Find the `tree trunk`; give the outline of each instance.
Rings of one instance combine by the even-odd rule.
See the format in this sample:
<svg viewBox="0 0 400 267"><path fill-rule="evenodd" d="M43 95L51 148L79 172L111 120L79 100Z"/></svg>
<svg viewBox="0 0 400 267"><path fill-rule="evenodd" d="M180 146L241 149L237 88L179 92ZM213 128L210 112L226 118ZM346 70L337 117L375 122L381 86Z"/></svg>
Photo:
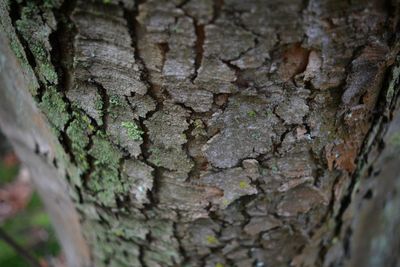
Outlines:
<svg viewBox="0 0 400 267"><path fill-rule="evenodd" d="M400 222L400 105L398 100L400 67L398 30L399 2L358 0L260 1L221 0L75 1L50 0L42 1L0 1L1 42L0 61L0 127L12 143L22 161L30 168L35 184L49 211L71 267L98 266L211 266L275 266L399 266L400 235L397 228Z"/></svg>

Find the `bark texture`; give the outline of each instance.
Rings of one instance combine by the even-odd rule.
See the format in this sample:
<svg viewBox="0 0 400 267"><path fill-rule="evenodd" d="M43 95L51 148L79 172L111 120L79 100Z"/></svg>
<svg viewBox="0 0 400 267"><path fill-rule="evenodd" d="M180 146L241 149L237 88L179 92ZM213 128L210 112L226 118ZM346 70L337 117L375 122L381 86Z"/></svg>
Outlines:
<svg viewBox="0 0 400 267"><path fill-rule="evenodd" d="M394 1L359 1L224 0L70 1L54 0L21 2L1 0L1 26L20 65L27 87L51 126L59 152L54 155L45 155L68 184L70 196L79 212L84 235L91 252L93 266L241 266L399 266L398 258L390 253L399 250L399 236L390 236L400 218L395 210L399 208L398 182L399 120L397 99L399 82L398 29L399 3ZM37 151L46 151L42 143L38 143ZM86 266L83 259L77 266Z"/></svg>

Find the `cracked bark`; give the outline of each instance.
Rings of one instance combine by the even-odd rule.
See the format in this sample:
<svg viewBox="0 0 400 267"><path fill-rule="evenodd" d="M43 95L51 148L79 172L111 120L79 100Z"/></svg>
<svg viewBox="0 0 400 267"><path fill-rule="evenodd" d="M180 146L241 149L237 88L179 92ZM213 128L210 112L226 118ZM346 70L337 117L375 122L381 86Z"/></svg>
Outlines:
<svg viewBox="0 0 400 267"><path fill-rule="evenodd" d="M311 266L397 266L400 237L393 234L400 219L395 211L399 205L397 174L399 143L398 132L399 48L397 35L399 3L374 1L267 1L211 0L83 1L21 2L0 0L2 32L0 122L3 131L13 142L22 159L32 169L39 191L49 207L71 266ZM60 213L45 185L50 177L57 177L54 194L59 194L68 219ZM6 70L5 61L15 64ZM23 96L24 106L16 104Z"/></svg>

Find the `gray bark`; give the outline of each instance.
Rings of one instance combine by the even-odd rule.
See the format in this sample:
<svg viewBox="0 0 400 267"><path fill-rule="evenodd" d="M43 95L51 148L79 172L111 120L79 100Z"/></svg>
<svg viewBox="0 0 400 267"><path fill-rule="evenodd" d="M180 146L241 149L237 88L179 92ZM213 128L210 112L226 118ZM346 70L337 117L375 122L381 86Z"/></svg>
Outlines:
<svg viewBox="0 0 400 267"><path fill-rule="evenodd" d="M398 2L364 1L241 1L237 0L141 1L69 1L17 2L0 0L2 36L1 56L0 127L11 140L22 160L31 170L37 186L54 219L54 223L71 266L397 266L400 235L394 234L400 218L396 211L400 206L398 176L399 130L400 124L398 95L399 87Z"/></svg>

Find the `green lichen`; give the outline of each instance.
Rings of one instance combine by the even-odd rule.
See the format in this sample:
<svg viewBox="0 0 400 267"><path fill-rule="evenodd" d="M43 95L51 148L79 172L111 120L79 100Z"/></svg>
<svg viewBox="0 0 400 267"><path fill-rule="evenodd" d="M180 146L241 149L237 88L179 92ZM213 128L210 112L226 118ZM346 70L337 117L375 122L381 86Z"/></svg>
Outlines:
<svg viewBox="0 0 400 267"><path fill-rule="evenodd" d="M194 127L191 134L194 136L206 136L207 132L206 134L204 123L200 119L196 119L193 123ZM184 137L186 138L186 134Z"/></svg>
<svg viewBox="0 0 400 267"><path fill-rule="evenodd" d="M49 87L46 91L43 96L42 101L39 106L44 113L52 124L58 130L62 130L67 122L71 116L67 111L67 105L64 101L62 95L53 87Z"/></svg>
<svg viewBox="0 0 400 267"><path fill-rule="evenodd" d="M114 224L111 230L111 232L117 236L123 236L125 240L126 239L135 240L141 239L139 240L145 240L146 236L149 231L144 223L138 220L135 220L135 223L131 223L133 218L127 217L122 216L119 221Z"/></svg>
<svg viewBox="0 0 400 267"><path fill-rule="evenodd" d="M273 111L269 109L266 111L265 110L265 115L269 118L273 116Z"/></svg>
<svg viewBox="0 0 400 267"><path fill-rule="evenodd" d="M24 54L23 49L19 42L15 40L12 40L10 44L11 48L15 55L19 60L23 60L24 58Z"/></svg>
<svg viewBox="0 0 400 267"><path fill-rule="evenodd" d="M122 122L121 125L127 132L128 136L132 139L136 141L140 141L142 140L142 136L143 132L135 123L131 122Z"/></svg>
<svg viewBox="0 0 400 267"><path fill-rule="evenodd" d="M100 111L102 110L104 105L103 106L103 102L101 98L102 97L98 97L97 99L96 97L95 104L95 109L99 111Z"/></svg>
<svg viewBox="0 0 400 267"><path fill-rule="evenodd" d="M256 116L256 112L253 110L249 111L247 113L248 116L253 118L254 117Z"/></svg>
<svg viewBox="0 0 400 267"><path fill-rule="evenodd" d="M398 65L392 68L392 77L393 77L390 81L386 95L386 99L389 104L392 100L396 92L396 88L398 88L398 86L395 86L399 84L400 74L400 66ZM397 57L396 61L399 62L400 61L400 57ZM396 63L398 64L400 63Z"/></svg>
<svg viewBox="0 0 400 267"><path fill-rule="evenodd" d="M59 7L60 5L60 1L56 0L43 0L43 6L48 9L53 9L51 8Z"/></svg>
<svg viewBox="0 0 400 267"><path fill-rule="evenodd" d="M87 160L87 153L86 148L90 141L89 136L93 131L94 129L90 123L90 119L85 115L78 113L74 114L75 119L71 122L66 132L71 144L71 148L78 166L83 171L87 170L89 166Z"/></svg>
<svg viewBox="0 0 400 267"><path fill-rule="evenodd" d="M153 164L157 166L161 166L161 159L160 154L161 156L161 150L159 148L155 147L151 147L149 151L150 153L151 151L151 159L150 159Z"/></svg>
<svg viewBox="0 0 400 267"><path fill-rule="evenodd" d="M217 238L215 236L211 235L207 235L206 238L207 244L211 245L215 245L219 243Z"/></svg>
<svg viewBox="0 0 400 267"><path fill-rule="evenodd" d="M111 95L108 100L109 104L108 111L111 118L114 119L118 118L121 114L125 113L125 109L128 108L129 108L127 103L123 97L124 96L115 95Z"/></svg>
<svg viewBox="0 0 400 267"><path fill-rule="evenodd" d="M110 107L119 107L124 106L124 104L120 96L116 95L111 95L109 98Z"/></svg>
<svg viewBox="0 0 400 267"><path fill-rule="evenodd" d="M398 133L394 133L391 137L389 141L389 144L396 147L400 147L400 132L396 132Z"/></svg>
<svg viewBox="0 0 400 267"><path fill-rule="evenodd" d="M58 76L53 66L49 63L43 63L45 64L40 64L39 69L40 73L43 75L44 79L53 84L58 84Z"/></svg>
<svg viewBox="0 0 400 267"><path fill-rule="evenodd" d="M261 133L257 132L255 132L251 134L251 137L255 140L260 140L262 137Z"/></svg>
<svg viewBox="0 0 400 267"><path fill-rule="evenodd" d="M89 153L94 159L94 170L91 174L89 181L87 184L90 189L95 192L96 201L100 202L106 206L115 206L115 199L116 195L124 194L127 190L120 181L119 176L119 162L122 156L120 151L113 146L103 133L97 133L92 139L93 143Z"/></svg>
<svg viewBox="0 0 400 267"><path fill-rule="evenodd" d="M35 59L37 67L35 70L43 83L58 84L58 76L50 59L50 55L49 34L50 36L49 26L44 23L41 13L42 12L35 2L29 0L27 4L21 11L21 19L16 22L16 27L18 31L27 43ZM56 0L51 1L47 0L44 4L52 7Z"/></svg>
<svg viewBox="0 0 400 267"><path fill-rule="evenodd" d="M274 164L271 166L271 170L273 173L277 173L278 172L278 168L276 164Z"/></svg>
<svg viewBox="0 0 400 267"><path fill-rule="evenodd" d="M174 33L178 34L183 32L183 31L178 25L174 25L170 27L170 31L173 33Z"/></svg>
<svg viewBox="0 0 400 267"><path fill-rule="evenodd" d="M89 181L87 183L88 188L95 193L95 197L97 202L101 203L106 206L115 206L115 199L116 195L125 194L126 190L119 180L119 174L117 169L113 167L101 166L97 165L94 170L91 174Z"/></svg>
<svg viewBox="0 0 400 267"><path fill-rule="evenodd" d="M20 65L21 65L24 76L29 77L28 80L28 89L30 93L34 96L38 95L37 94L37 90L39 86L34 76L34 73L31 67L26 58L25 52L22 45L20 43L15 35L11 36L10 37L10 46L15 56L16 56L19 61Z"/></svg>
<svg viewBox="0 0 400 267"><path fill-rule="evenodd" d="M244 181L240 181L239 183L239 187L242 189L245 189L249 187L249 186L248 182Z"/></svg>
<svg viewBox="0 0 400 267"><path fill-rule="evenodd" d="M193 163L186 153L179 148L165 148L161 146L157 147L153 145L150 149L151 154L148 161L159 167L163 167L168 169L178 171L182 173L180 174L188 173L193 166Z"/></svg>
<svg viewBox="0 0 400 267"><path fill-rule="evenodd" d="M204 128L204 125L202 121L203 120L197 119L194 121L194 125L196 129L200 128Z"/></svg>
<svg viewBox="0 0 400 267"><path fill-rule="evenodd" d="M98 133L93 138L93 145L91 149L89 150L89 154L93 156L96 159L95 164L97 165L101 165L105 166L109 168L118 168L120 158L122 157L120 152L105 138L104 134Z"/></svg>
<svg viewBox="0 0 400 267"><path fill-rule="evenodd" d="M22 20L25 20L31 18L36 15L39 14L40 11L36 4L32 1L28 1L26 6L22 8L21 16Z"/></svg>
<svg viewBox="0 0 400 267"><path fill-rule="evenodd" d="M32 53L38 61L39 60L47 60L48 56L48 54L45 49L43 44L39 43L34 43L30 44L30 49Z"/></svg>

